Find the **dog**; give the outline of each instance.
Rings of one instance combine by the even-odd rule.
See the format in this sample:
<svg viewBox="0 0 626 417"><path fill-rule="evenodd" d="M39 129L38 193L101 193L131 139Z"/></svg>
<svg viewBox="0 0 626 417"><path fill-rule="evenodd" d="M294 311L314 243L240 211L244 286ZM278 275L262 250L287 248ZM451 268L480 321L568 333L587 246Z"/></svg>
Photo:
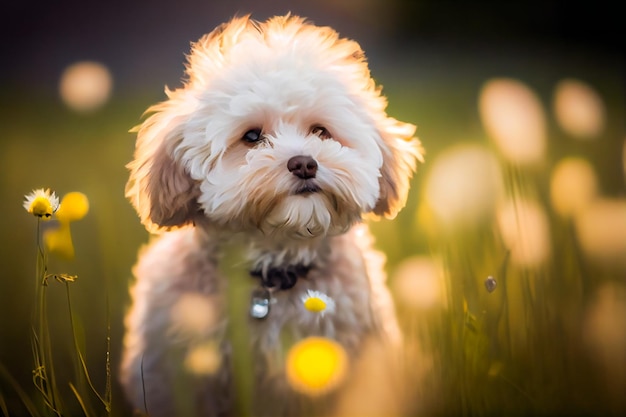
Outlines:
<svg viewBox="0 0 626 417"><path fill-rule="evenodd" d="M138 413L153 416L217 416L238 414L245 398L236 397L242 386L234 378L250 379L251 414L269 416L357 412L341 397L368 384L359 369L363 362L378 363L383 354L402 344L402 337L385 282L384 256L375 250L366 222L371 218L393 218L405 204L411 179L424 153L415 134L416 127L386 115L387 100L371 76L364 53L357 42L341 37L331 28L317 26L300 17L289 14L258 22L247 16L234 18L192 44L182 88L165 91L168 99L147 109L148 117L137 128L135 155L130 163L126 195L154 240L140 250L131 288L131 305L126 315L120 379L128 400ZM338 345L347 359L347 376L325 392L310 394L289 382L284 358L291 347L308 337L319 337ZM237 314L247 324L248 346L235 345L229 327ZM241 279L251 284L252 294L246 293L245 300L233 300L228 286ZM198 346L206 346L203 372L189 371L190 356ZM320 313L305 308L303 299L317 293L331 307ZM241 266L243 276L225 276L224 263ZM234 372L238 351L246 357L244 371ZM385 380L376 380L373 393L385 389Z"/></svg>

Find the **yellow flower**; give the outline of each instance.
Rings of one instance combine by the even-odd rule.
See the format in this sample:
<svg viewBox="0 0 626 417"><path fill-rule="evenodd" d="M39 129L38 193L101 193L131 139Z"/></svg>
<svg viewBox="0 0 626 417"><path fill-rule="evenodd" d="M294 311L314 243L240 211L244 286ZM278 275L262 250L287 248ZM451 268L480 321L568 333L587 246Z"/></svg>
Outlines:
<svg viewBox="0 0 626 417"><path fill-rule="evenodd" d="M52 253L64 259L68 260L73 259L75 253L71 235L70 222L82 219L87 213L89 209L89 203L87 197L83 194L79 192L70 192L64 196L56 215L59 225L56 229L46 231L44 234L44 239L47 249Z"/></svg>
<svg viewBox="0 0 626 417"><path fill-rule="evenodd" d="M302 298L303 304L306 309L312 312L319 313L323 316L325 312L333 313L335 309L335 304L334 300L327 295L319 291L311 290L307 290L307 292Z"/></svg>
<svg viewBox="0 0 626 417"><path fill-rule="evenodd" d="M342 382L346 375L348 359L345 350L338 342L322 337L307 337L296 344L288 351L286 362L286 375L288 383L297 391L313 396L321 395L335 388Z"/></svg>
<svg viewBox="0 0 626 417"><path fill-rule="evenodd" d="M56 212L59 206L59 201L54 192L51 193L49 189L36 189L30 194L25 196L25 200L23 206L29 213L46 220L50 219L52 215Z"/></svg>

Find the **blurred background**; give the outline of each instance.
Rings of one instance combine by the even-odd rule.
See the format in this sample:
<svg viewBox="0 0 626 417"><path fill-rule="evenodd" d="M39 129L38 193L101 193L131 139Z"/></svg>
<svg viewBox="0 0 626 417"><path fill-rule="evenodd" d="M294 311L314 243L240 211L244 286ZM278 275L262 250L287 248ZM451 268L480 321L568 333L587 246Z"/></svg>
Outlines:
<svg viewBox="0 0 626 417"><path fill-rule="evenodd" d="M36 253L36 220L22 209L23 196L36 188L51 188L60 196L78 190L90 199L89 215L71 225L76 254L72 261L50 259L49 271L79 275L72 287L72 300L85 357L96 389L104 390L107 327L110 323L114 415L130 415L115 381L131 272L138 248L149 239L123 192L135 137L127 131L140 122L146 107L165 98L164 87L180 87L189 44L233 16L250 13L258 20L291 11L358 41L367 53L372 73L389 99L389 115L415 124L428 155L415 178L407 208L394 220L373 223L378 247L388 255L387 266L407 344L407 380L421 381L400 409L407 415L622 415L626 410L626 166L624 28L617 2L460 2L427 0L207 1L63 1L11 2L2 5L0 56L0 212L0 363L7 372L0 374L0 414L26 415L16 387L34 398L30 341ZM61 377L67 376L73 342L69 332L65 288L53 281L48 290L48 312L52 344Z"/></svg>

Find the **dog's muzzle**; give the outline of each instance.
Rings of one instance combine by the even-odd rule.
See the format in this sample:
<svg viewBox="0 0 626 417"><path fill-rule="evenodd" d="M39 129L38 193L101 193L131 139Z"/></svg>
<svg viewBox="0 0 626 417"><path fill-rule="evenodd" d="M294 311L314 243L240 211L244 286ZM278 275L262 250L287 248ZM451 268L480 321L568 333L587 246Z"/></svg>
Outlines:
<svg viewBox="0 0 626 417"><path fill-rule="evenodd" d="M321 188L315 183L307 181L305 181L297 187L294 193L295 195L304 194L315 193L321 190Z"/></svg>

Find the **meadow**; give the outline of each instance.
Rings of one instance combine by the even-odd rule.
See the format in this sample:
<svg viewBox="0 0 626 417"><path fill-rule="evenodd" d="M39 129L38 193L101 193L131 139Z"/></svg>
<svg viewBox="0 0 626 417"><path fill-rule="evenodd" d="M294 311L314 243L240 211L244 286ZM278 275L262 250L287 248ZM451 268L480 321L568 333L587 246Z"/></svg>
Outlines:
<svg viewBox="0 0 626 417"><path fill-rule="evenodd" d="M418 125L418 134L426 150L426 160L414 178L408 204L396 219L372 222L378 248L386 254L389 279L405 336L407 396L387 399L390 403L401 402L398 414L414 416L509 415L622 415L626 410L626 200L626 146L623 60L611 55L529 50L517 51L428 50L380 53L370 59L373 74L390 100L389 114ZM89 212L70 226L76 255L71 261L48 257L48 272L76 276L74 283L49 279L46 311L52 356L65 415L122 416L130 414L116 380L132 266L139 247L149 239L123 192L128 173L124 166L132 157L135 136L127 131L141 120L142 111L163 97L160 89L127 93L117 90L103 106L89 113L73 111L54 93L6 88L3 95L0 129L0 226L2 231L0 247L0 414L51 416L33 382L33 313L36 309L37 220L22 208L24 196L37 188L52 188L59 197L78 190L89 198ZM79 348L94 389L90 389L74 353ZM112 394L109 411L94 394ZM77 398L67 382L74 381L81 393ZM68 310L68 287L71 291L71 319ZM55 227L54 219L43 227Z"/></svg>

